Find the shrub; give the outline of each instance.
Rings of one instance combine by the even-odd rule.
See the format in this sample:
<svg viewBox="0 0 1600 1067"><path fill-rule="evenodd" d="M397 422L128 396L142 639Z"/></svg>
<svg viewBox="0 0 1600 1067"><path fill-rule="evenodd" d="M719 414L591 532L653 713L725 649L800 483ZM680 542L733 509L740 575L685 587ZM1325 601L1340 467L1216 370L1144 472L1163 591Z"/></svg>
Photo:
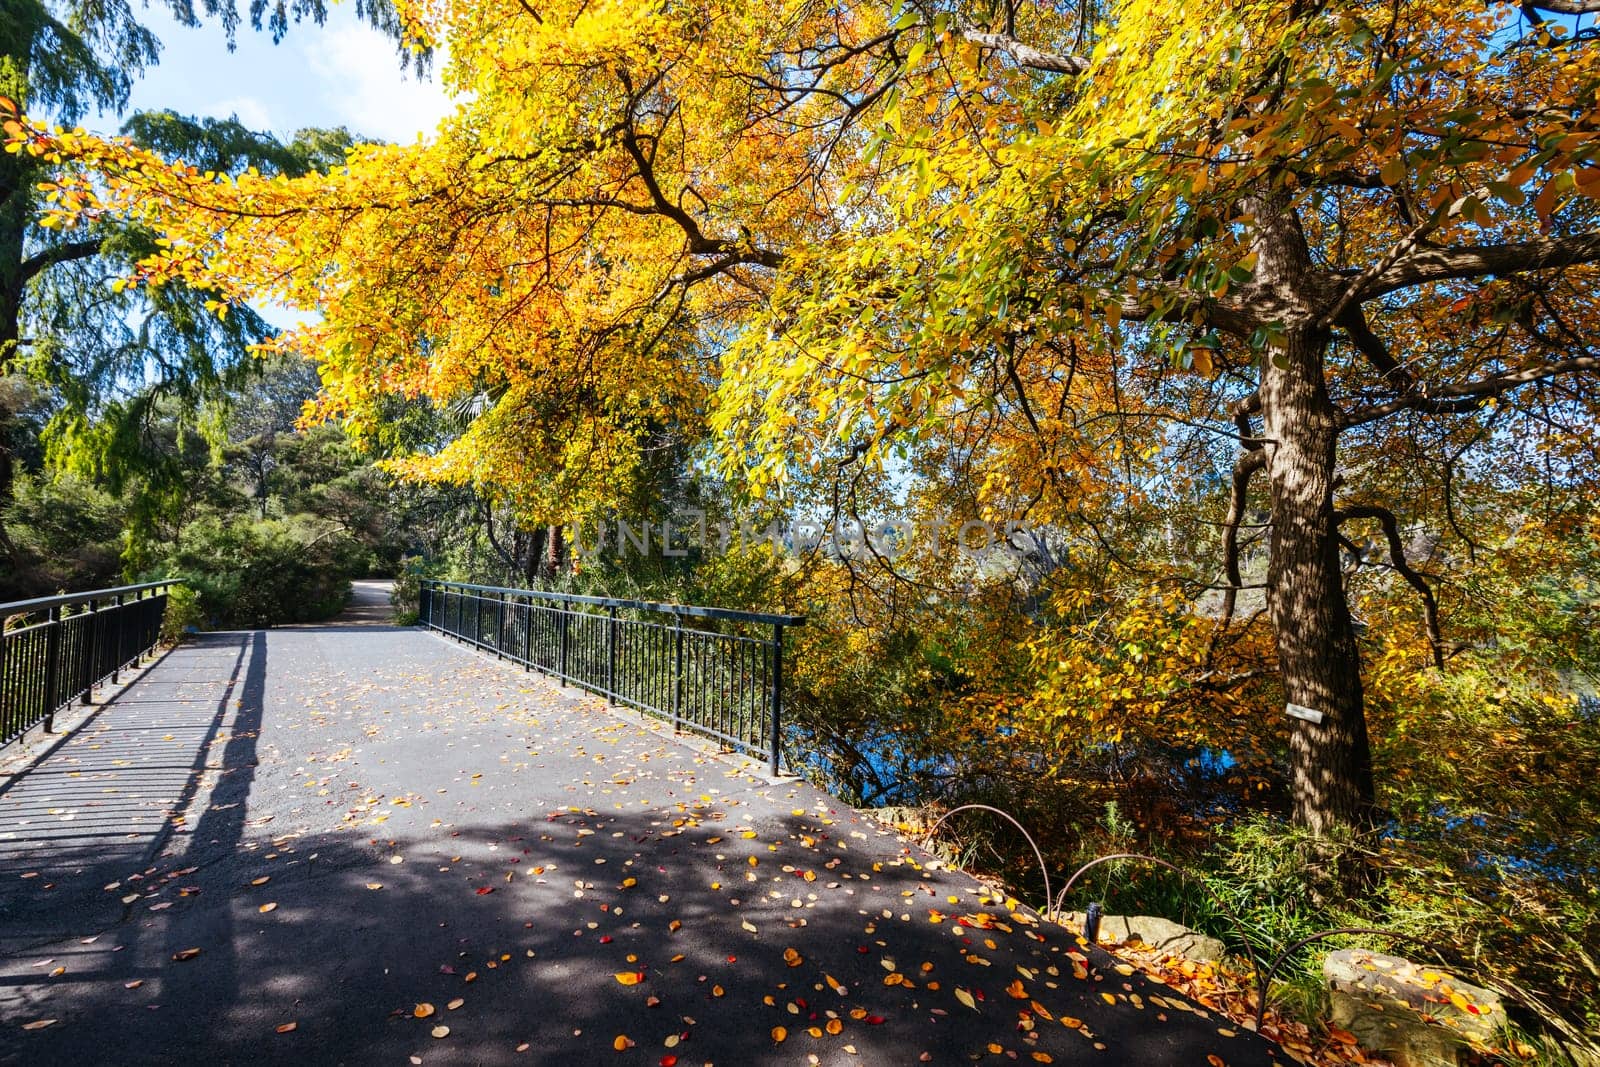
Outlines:
<svg viewBox="0 0 1600 1067"><path fill-rule="evenodd" d="M205 616L201 606L198 592L186 585L177 585L170 589L161 631L161 642L173 645L192 629L197 629L203 624Z"/></svg>
<svg viewBox="0 0 1600 1067"><path fill-rule="evenodd" d="M210 517L188 524L164 560L154 568L164 576L185 578L196 595L206 623L212 627L258 627L323 620L339 613L348 598L350 573L359 566L359 547L340 532L316 532L313 524L294 518L253 522L247 519Z"/></svg>

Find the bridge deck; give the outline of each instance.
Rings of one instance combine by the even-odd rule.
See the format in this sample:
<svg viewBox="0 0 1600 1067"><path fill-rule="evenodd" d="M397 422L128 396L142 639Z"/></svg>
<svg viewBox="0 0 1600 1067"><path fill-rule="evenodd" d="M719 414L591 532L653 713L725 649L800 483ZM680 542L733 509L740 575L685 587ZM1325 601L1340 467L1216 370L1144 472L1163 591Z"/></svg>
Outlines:
<svg viewBox="0 0 1600 1067"><path fill-rule="evenodd" d="M1269 1064L1276 1048L1246 1032L1226 1037L1227 1020L1161 1004L1163 988L1119 973L1101 952L1087 978L1074 977L1074 941L1062 931L1014 923L968 875L926 868L929 858L825 794L793 781L772 784L755 771L431 635L353 617L330 626L201 635L174 650L46 751L9 759L0 797L0 1062L299 1062L526 1063L963 1063L1014 1051L1023 1062L1163 1064Z"/></svg>

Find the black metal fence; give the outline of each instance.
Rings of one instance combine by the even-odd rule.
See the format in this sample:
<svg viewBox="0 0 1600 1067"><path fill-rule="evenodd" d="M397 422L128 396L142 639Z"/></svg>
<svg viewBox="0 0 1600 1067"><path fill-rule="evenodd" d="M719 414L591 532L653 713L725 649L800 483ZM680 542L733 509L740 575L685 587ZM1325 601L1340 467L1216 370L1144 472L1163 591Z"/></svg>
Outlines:
<svg viewBox="0 0 1600 1067"><path fill-rule="evenodd" d="M158 642L172 580L0 604L0 744L8 743L42 720L51 731L55 713L75 700L89 701L94 687L109 678L115 684L120 671L150 651Z"/></svg>
<svg viewBox="0 0 1600 1067"><path fill-rule="evenodd" d="M689 729L767 759L775 776L781 760L785 628L804 624L804 616L768 614L437 581L422 582L419 609L421 624L560 680L670 720L677 730Z"/></svg>

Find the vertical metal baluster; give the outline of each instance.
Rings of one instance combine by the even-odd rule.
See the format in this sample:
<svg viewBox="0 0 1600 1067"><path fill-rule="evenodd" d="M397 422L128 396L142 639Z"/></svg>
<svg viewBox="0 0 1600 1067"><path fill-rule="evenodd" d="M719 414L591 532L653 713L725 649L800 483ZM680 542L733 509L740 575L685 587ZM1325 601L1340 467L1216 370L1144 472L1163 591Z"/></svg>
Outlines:
<svg viewBox="0 0 1600 1067"><path fill-rule="evenodd" d="M97 600L90 600L87 605L88 609L87 615L80 627L82 631L80 638L81 648L79 655L82 688L79 694L82 704L87 706L92 704L93 685L96 679L95 671L96 663L95 649L99 617Z"/></svg>
<svg viewBox="0 0 1600 1067"><path fill-rule="evenodd" d="M561 685L564 689L568 683L569 673L569 621L570 611L565 608L560 608L557 616L558 628L558 675Z"/></svg>
<svg viewBox="0 0 1600 1067"><path fill-rule="evenodd" d="M116 594L108 623L105 641L105 653L111 662L111 683L119 686L121 665L117 657L116 639L124 612L123 608L124 602L123 594Z"/></svg>
<svg viewBox="0 0 1600 1067"><path fill-rule="evenodd" d="M48 628L46 632L45 653L44 708L45 709L44 732L49 733L53 732L53 723L59 675L59 662L61 643L61 624L62 609L58 607L50 607L48 614Z"/></svg>
<svg viewBox="0 0 1600 1067"><path fill-rule="evenodd" d="M610 606L608 610L607 637L607 663L606 686L608 704L615 704L615 689L617 610L615 606Z"/></svg>
<svg viewBox="0 0 1600 1067"><path fill-rule="evenodd" d="M504 634L505 622L506 593L498 593L495 644L496 660L503 659Z"/></svg>
<svg viewBox="0 0 1600 1067"><path fill-rule="evenodd" d="M781 748L782 681L783 677L783 625L776 622L773 626L772 653L771 706L770 771L773 778L779 775Z"/></svg>

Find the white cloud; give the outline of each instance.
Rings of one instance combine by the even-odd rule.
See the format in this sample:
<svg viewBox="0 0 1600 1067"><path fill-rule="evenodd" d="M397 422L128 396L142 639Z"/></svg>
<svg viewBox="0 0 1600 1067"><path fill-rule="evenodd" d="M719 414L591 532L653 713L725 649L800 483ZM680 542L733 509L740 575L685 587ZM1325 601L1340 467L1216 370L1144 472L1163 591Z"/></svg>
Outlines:
<svg viewBox="0 0 1600 1067"><path fill-rule="evenodd" d="M252 96L241 96L206 105L202 113L220 119L235 117L245 126L253 130L262 131L275 129L269 111L265 104Z"/></svg>
<svg viewBox="0 0 1600 1067"><path fill-rule="evenodd" d="M395 42L364 24L331 25L302 45L302 52L318 84L323 105L356 134L401 143L412 143L420 133L432 134L439 120L454 108L437 81L401 72Z"/></svg>

